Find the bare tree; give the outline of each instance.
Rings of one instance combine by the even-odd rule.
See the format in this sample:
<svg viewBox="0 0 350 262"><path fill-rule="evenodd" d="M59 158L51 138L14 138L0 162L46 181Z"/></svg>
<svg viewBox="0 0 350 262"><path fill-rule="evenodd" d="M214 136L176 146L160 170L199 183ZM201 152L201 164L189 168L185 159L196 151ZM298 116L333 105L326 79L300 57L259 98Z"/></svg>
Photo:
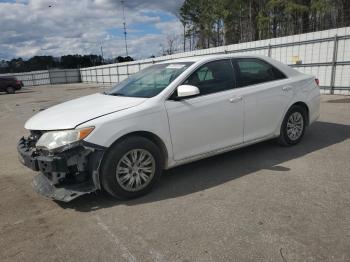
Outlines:
<svg viewBox="0 0 350 262"><path fill-rule="evenodd" d="M166 43L165 46L161 44L162 52L163 55L171 55L178 51L177 39L176 35L167 35L166 39Z"/></svg>

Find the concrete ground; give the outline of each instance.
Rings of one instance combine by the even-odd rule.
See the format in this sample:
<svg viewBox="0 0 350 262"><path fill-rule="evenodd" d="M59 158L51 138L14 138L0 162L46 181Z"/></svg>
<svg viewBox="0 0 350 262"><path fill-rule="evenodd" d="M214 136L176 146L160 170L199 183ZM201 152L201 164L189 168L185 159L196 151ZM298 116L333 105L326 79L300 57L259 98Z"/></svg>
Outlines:
<svg viewBox="0 0 350 262"><path fill-rule="evenodd" d="M0 94L0 261L242 261L350 261L350 97L340 96L322 96L321 119L309 128L301 144L288 148L280 147L273 142L266 142L167 171L154 191L140 199L124 202L117 201L102 193L88 195L66 204L45 199L34 192L29 184L35 174L17 161L16 143L24 133L23 125L27 119L39 110L66 100L101 90L91 85L76 85L28 88L14 95Z"/></svg>

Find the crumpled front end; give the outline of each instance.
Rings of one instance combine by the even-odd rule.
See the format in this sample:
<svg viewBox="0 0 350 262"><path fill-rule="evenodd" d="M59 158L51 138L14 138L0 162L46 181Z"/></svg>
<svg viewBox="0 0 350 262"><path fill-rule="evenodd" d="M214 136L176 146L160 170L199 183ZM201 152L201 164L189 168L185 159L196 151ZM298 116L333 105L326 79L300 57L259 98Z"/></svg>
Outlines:
<svg viewBox="0 0 350 262"><path fill-rule="evenodd" d="M105 148L100 146L81 141L72 147L61 152L54 152L54 153L36 148L35 144L43 133L40 131L31 131L31 135L27 138L21 138L17 147L20 162L32 170L41 172L34 178L32 184L36 192L46 197L61 201L68 202L81 195L93 192L101 188L98 176L98 170Z"/></svg>

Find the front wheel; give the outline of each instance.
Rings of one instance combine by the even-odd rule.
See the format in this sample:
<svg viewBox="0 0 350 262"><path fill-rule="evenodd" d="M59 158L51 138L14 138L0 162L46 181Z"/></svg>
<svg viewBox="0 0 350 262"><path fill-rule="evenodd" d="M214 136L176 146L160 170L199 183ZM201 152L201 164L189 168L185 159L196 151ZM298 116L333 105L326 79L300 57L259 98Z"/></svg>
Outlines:
<svg viewBox="0 0 350 262"><path fill-rule="evenodd" d="M111 195L120 199L131 199L145 194L152 189L152 188L160 178L162 170L162 156L157 146L151 141L142 137L128 137L112 146L112 148L108 151L101 168L101 179L102 187Z"/></svg>
<svg viewBox="0 0 350 262"><path fill-rule="evenodd" d="M300 142L305 132L306 123L306 110L302 107L298 105L293 105L288 111L282 123L281 129L280 131L280 135L278 139L279 144L283 145L284 146L289 146L297 144Z"/></svg>

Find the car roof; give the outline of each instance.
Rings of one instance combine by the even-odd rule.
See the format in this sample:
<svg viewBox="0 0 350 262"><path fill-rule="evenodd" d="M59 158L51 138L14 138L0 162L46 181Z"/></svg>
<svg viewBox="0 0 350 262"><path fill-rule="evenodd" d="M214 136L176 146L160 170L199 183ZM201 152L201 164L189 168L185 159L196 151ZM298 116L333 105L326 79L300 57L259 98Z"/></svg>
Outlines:
<svg viewBox="0 0 350 262"><path fill-rule="evenodd" d="M0 78L3 79L15 79L15 77L11 76L1 76L0 74Z"/></svg>
<svg viewBox="0 0 350 262"><path fill-rule="evenodd" d="M267 56L259 55L247 55L229 54L216 54L212 55L198 55L187 57L169 60L167 60L160 63L173 63L190 62L209 61L218 59L233 58L261 58L265 59L266 57Z"/></svg>
<svg viewBox="0 0 350 262"><path fill-rule="evenodd" d="M222 59L243 58L252 58L261 59L271 64L275 67L282 71L286 74L290 76L301 74L300 72L292 68L287 65L273 59L269 57L263 55L253 54L249 55L239 54L217 54L213 55L200 55L182 58L170 60L167 60L160 63L183 63L187 62L198 63L202 63L209 62L215 60Z"/></svg>

